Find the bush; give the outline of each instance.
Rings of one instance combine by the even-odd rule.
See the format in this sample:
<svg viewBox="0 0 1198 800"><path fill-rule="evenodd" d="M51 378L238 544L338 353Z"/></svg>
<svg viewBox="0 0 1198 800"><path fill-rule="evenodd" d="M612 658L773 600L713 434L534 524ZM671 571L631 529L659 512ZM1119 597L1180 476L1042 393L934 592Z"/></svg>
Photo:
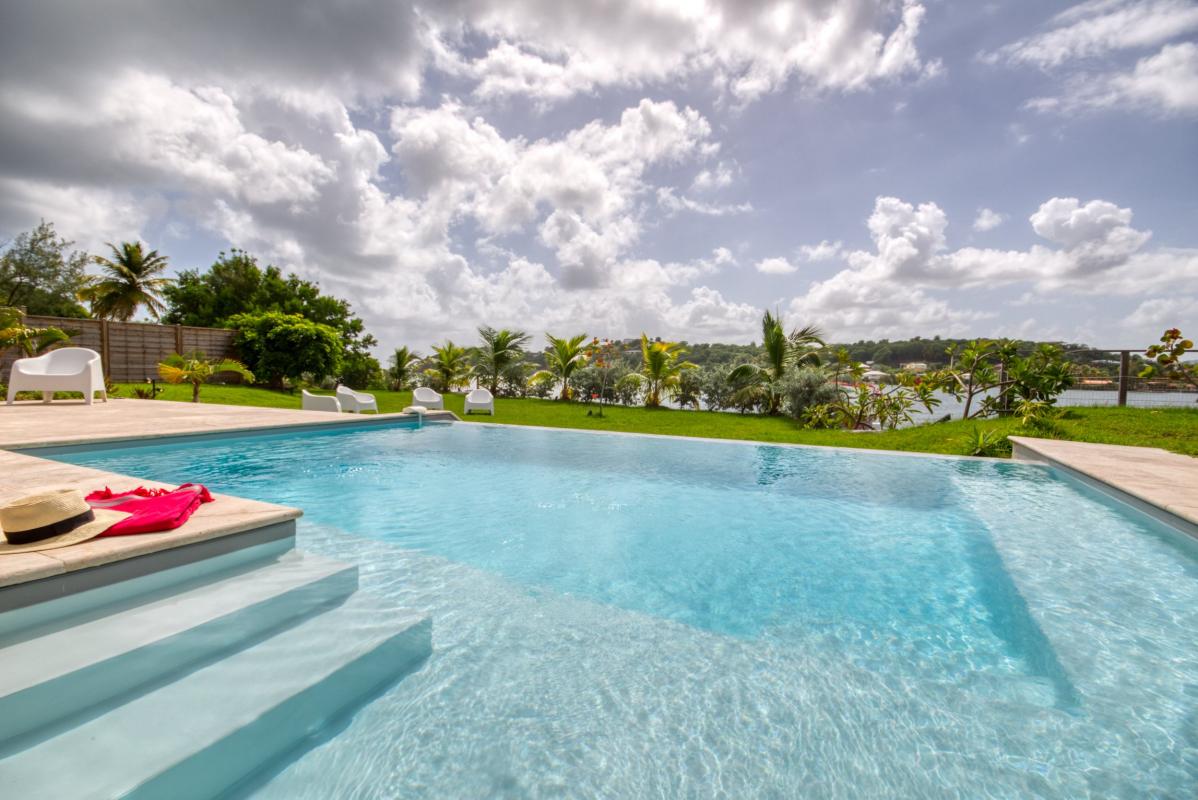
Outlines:
<svg viewBox="0 0 1198 800"><path fill-rule="evenodd" d="M778 389L783 399L783 408L786 414L796 420L804 419L808 410L814 406L832 403L837 399L837 389L824 372L813 368L806 368L792 371L783 378Z"/></svg>
<svg viewBox="0 0 1198 800"><path fill-rule="evenodd" d="M734 388L729 382L728 377L731 372L731 368L727 366L717 366L701 369L698 374L701 398L708 409L718 411L731 408Z"/></svg>
<svg viewBox="0 0 1198 800"><path fill-rule="evenodd" d="M379 361L368 354L350 352L343 356L340 372L341 382L352 388L361 389L381 389L385 388L383 372Z"/></svg>
<svg viewBox="0 0 1198 800"><path fill-rule="evenodd" d="M314 382L321 382L325 377L339 374L342 364L342 340L336 330L329 326L312 322L299 315L274 312L235 315L228 320L228 326L237 330L235 344L245 363L256 376L275 388L282 388L285 380L298 381L306 372Z"/></svg>

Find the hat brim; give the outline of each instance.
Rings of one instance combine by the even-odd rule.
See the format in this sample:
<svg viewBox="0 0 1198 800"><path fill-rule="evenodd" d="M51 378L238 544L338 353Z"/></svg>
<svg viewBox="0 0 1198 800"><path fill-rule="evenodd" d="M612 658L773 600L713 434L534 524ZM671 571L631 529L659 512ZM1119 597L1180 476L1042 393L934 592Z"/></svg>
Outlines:
<svg viewBox="0 0 1198 800"><path fill-rule="evenodd" d="M34 552L56 549L80 543L95 538L117 522L129 516L129 513L103 509L93 509L94 519L66 533L38 541L20 545L11 544L4 540L0 540L0 555Z"/></svg>

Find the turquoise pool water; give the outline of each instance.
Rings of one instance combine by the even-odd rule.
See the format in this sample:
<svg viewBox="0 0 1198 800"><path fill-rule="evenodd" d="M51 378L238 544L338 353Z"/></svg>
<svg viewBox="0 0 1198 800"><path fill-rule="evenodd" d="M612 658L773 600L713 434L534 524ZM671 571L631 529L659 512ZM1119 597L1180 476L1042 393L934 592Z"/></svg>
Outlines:
<svg viewBox="0 0 1198 800"><path fill-rule="evenodd" d="M363 587L432 614L435 655L421 668L362 711L346 729L293 762L255 791L263 797L401 797L958 796L967 797L1188 796L1198 780L1198 564L1185 536L1040 467L1019 464L458 424L243 437L57 454L54 458L159 480L203 482L214 490L302 507L301 547L362 564Z"/></svg>

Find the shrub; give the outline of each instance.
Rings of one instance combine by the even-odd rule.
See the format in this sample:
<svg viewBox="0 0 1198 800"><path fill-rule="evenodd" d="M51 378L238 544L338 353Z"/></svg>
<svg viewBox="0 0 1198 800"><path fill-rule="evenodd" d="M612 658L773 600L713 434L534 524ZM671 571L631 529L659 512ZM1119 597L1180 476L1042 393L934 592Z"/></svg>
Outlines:
<svg viewBox="0 0 1198 800"><path fill-rule="evenodd" d="M297 381L307 372L316 383L339 372L342 365L342 341L337 331L332 327L310 321L299 315L273 312L234 315L228 321L228 326L237 330L235 343L247 366L258 378L267 382L274 388L282 388L285 380Z"/></svg>
<svg viewBox="0 0 1198 800"><path fill-rule="evenodd" d="M1008 439L997 430L984 430L976 425L970 434L966 444L965 454L973 456L998 457L1011 454L1011 445Z"/></svg>
<svg viewBox="0 0 1198 800"><path fill-rule="evenodd" d="M787 415L797 420L803 419L810 407L834 402L837 398L837 389L822 370L814 368L805 368L788 373L780 383L779 389L782 399L783 409Z"/></svg>
<svg viewBox="0 0 1198 800"><path fill-rule="evenodd" d="M698 376L699 380L701 399L708 409L717 411L724 410L732 407L731 398L736 390L728 380L732 369L724 365L701 369Z"/></svg>
<svg viewBox="0 0 1198 800"><path fill-rule="evenodd" d="M628 371L614 382L613 390L616 401L627 406L636 405L640 403L645 380L640 374Z"/></svg>

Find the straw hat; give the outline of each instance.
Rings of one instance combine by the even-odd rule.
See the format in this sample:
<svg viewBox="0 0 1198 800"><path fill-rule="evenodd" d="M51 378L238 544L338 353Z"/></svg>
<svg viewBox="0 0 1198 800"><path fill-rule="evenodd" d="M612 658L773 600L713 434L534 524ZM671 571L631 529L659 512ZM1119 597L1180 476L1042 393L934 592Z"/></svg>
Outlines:
<svg viewBox="0 0 1198 800"><path fill-rule="evenodd" d="M64 547L94 538L129 514L105 509L92 509L78 489L58 489L20 498L0 507L0 532L3 536L0 546L0 555L47 550Z"/></svg>

